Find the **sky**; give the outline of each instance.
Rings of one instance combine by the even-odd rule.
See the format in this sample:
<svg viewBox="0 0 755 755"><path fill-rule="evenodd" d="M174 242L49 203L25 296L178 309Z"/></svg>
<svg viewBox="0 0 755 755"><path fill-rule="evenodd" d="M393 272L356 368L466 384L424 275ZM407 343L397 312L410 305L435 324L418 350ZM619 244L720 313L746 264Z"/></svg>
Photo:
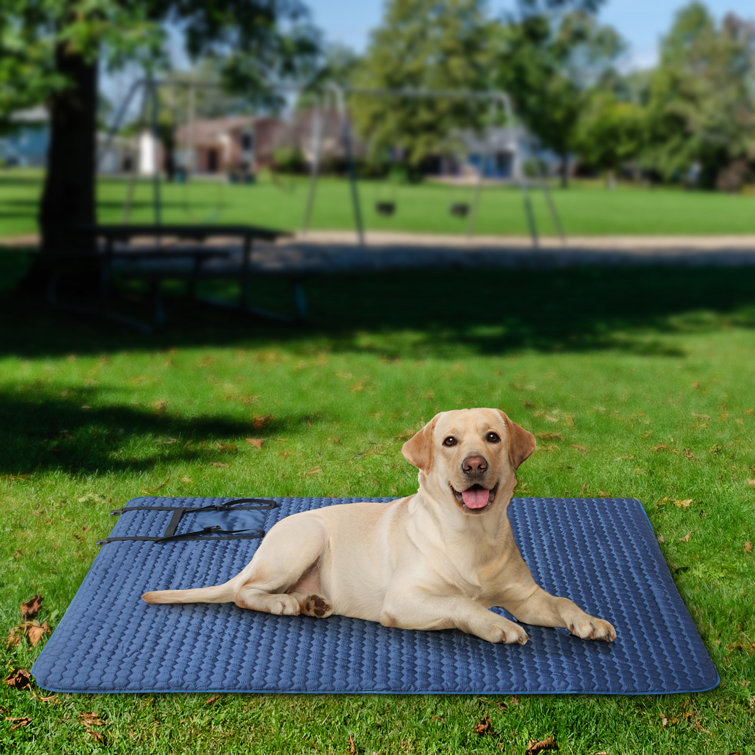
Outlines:
<svg viewBox="0 0 755 755"><path fill-rule="evenodd" d="M677 10L689 3L685 0L605 0L597 17L601 22L616 29L630 45L624 67L629 70L650 67L657 63L659 39L669 31ZM315 24L323 30L328 41L346 44L357 52L362 53L368 44L370 30L379 25L383 16L384 0L309 0L308 4L314 16ZM728 12L733 12L743 18L755 20L755 3L751 0L703 0L713 16L719 20ZM516 6L514 0L489 0L489 8L494 15Z"/></svg>

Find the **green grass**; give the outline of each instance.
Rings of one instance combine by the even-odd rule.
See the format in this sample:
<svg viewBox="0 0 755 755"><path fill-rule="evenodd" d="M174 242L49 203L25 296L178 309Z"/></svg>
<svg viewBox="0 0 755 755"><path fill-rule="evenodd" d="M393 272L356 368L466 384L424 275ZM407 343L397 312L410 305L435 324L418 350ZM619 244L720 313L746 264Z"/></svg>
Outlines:
<svg viewBox="0 0 755 755"><path fill-rule="evenodd" d="M166 331L147 338L110 324L51 315L18 297L0 299L0 564L0 665L3 677L32 665L42 646L6 646L4 639L20 620L19 603L39 593L45 599L39 620L56 626L98 551L95 542L113 527L108 511L141 494L180 496L220 495L385 496L408 494L416 487L416 471L401 458L400 444L438 410L473 405L499 406L539 436L539 450L520 468L519 496L636 497L644 504L673 575L722 677L721 687L707 694L657 697L447 697L222 695L52 696L35 687L19 691L0 683L0 751L38 752L349 752L350 736L358 752L524 752L530 741L554 737L561 753L753 753L753 652L752 541L755 401L755 277L751 269L572 269L571 271L439 272L331 277L307 284L313 319L308 326L273 326L189 308L172 298ZM7 251L0 259L0 281L12 280L23 258ZM107 747L88 733L80 715L94 712L102 722L88 727L105 738ZM489 714L495 734L478 736L473 726ZM286 292L269 282L260 295L274 301ZM266 439L260 450L245 442L248 436Z"/></svg>
<svg viewBox="0 0 755 755"><path fill-rule="evenodd" d="M594 183L577 183L567 190L553 189L553 198L567 235L678 234L755 234L755 196L685 191L674 188L647 189L623 185L612 192ZM285 191L263 176L257 186L235 185L197 179L185 185L162 184L163 222L199 223L212 222L249 222L293 231L301 228L308 190L308 179L301 178L285 183ZM467 220L453 217L447 212L450 202L472 201L472 189L456 189L427 182L419 185L392 186L363 180L359 185L366 228L376 230L453 234L467 234ZM7 170L0 172L0 237L36 232L37 200L41 189L41 172ZM474 232L485 235L527 235L528 229L521 192L516 187L484 188ZM318 182L311 229L355 229L348 183L344 180L323 178ZM127 183L121 179L103 178L99 184L99 221L122 222ZM131 220L150 222L153 218L151 181L140 181L135 188ZM540 234L557 234L541 192L532 191L532 204ZM373 206L378 199L395 199L398 209L390 219L377 214Z"/></svg>

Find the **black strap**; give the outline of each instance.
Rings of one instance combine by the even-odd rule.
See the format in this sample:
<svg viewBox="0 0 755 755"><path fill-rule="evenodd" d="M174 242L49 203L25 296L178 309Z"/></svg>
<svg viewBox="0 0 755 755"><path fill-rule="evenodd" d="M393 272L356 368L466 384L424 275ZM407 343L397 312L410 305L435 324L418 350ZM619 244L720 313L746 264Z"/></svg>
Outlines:
<svg viewBox="0 0 755 755"><path fill-rule="evenodd" d="M191 508L180 506L131 506L109 512L112 516L119 515L131 511L172 511L173 514L165 531L162 536L130 536L110 537L95 541L100 546L111 542L124 541L145 541L159 543L193 540L210 540L253 539L262 538L265 534L264 530L252 530L248 529L234 530L223 530L218 525L205 527L201 530L186 533L176 534L177 528L183 516L187 514L211 511L222 512L245 510L270 510L278 507L278 503L271 499L249 498L239 498L229 500L219 504L211 504L203 507Z"/></svg>
<svg viewBox="0 0 755 755"><path fill-rule="evenodd" d="M112 542L125 541L144 541L156 543L164 543L176 541L199 540L208 540L255 539L262 538L266 533L262 530L224 530L217 526L209 526L198 531L164 536L132 536L110 537L95 541L99 545L104 545Z"/></svg>
<svg viewBox="0 0 755 755"><path fill-rule="evenodd" d="M252 498L237 498L218 504L212 504L202 507L197 508L173 506L148 506L144 505L136 506L129 506L110 511L110 516L119 516L124 513L143 510L148 511L182 511L188 513L192 512L242 510L270 510L278 507L279 504L274 500L270 499ZM256 504L248 506L239 504Z"/></svg>

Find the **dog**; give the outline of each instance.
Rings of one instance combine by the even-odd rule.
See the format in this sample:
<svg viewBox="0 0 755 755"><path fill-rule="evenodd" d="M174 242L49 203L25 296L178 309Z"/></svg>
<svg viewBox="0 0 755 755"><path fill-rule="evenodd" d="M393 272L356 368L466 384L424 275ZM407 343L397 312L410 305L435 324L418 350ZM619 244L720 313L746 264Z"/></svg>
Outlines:
<svg viewBox="0 0 755 755"><path fill-rule="evenodd" d="M524 644L529 638L521 624L566 628L578 638L613 641L617 632L608 621L589 615L568 598L552 596L536 584L517 547L506 511L517 483L515 470L535 451L535 437L499 409L459 409L438 414L402 446L403 456L418 469L419 491L413 495L390 502L363 502L335 505L288 516L272 527L247 566L225 584L192 589L146 592L142 597L147 603L235 603L242 608L282 615L304 615L322 618L335 614L379 622L384 626L418 630L458 629L493 643ZM517 623L489 610L493 606L503 607Z"/></svg>

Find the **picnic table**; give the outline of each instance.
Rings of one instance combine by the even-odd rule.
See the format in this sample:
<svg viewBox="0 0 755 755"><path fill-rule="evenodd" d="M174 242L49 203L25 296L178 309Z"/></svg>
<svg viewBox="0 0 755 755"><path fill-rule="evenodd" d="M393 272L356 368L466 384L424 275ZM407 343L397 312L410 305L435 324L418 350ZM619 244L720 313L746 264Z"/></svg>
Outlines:
<svg viewBox="0 0 755 755"><path fill-rule="evenodd" d="M290 319L279 314L254 307L250 299L250 281L260 273L252 268L253 243L258 240L271 242L291 234L280 230L242 224L221 225L153 224L99 224L77 227L76 232L84 237L95 238L98 252L95 256L99 273L98 313L148 331L165 323L165 312L162 295L162 282L171 279L181 279L187 282L187 294L197 301L233 309L242 313L283 320ZM115 276L137 278L149 282L152 326L147 326L133 319L120 316L109 309L111 282ZM197 282L210 278L219 278L238 281L240 290L237 303L197 297ZM60 306L57 284L64 270L63 264L91 261L92 254L71 253L64 256L52 273L48 294L49 304ZM303 317L307 308L298 278L292 281L297 317Z"/></svg>

